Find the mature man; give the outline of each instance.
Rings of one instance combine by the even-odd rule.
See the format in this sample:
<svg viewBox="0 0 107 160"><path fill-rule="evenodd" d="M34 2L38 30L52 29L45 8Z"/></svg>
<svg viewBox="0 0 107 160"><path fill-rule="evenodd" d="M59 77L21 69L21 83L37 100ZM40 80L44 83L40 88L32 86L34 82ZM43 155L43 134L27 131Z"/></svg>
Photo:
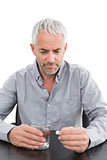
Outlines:
<svg viewBox="0 0 107 160"><path fill-rule="evenodd" d="M65 148L78 152L82 152L105 141L107 136L107 106L103 100L100 92L95 82L92 78L87 70L82 67L78 65L72 65L62 59L64 55L67 47L66 36L66 31L63 25L58 21L50 19L45 19L37 23L34 27L32 37L32 44L30 44L33 53L36 57L34 64L30 65L23 69L18 71L12 75L10 77L5 83L3 87L0 91L0 139L6 141L10 142L15 146L31 148L36 149L45 142L42 132L30 126L32 122L39 122L43 121L45 124L49 124L52 130L60 130L59 136L58 138ZM22 124L23 125L17 126L3 122L3 120L11 111L17 103ZM82 127L82 114L83 108L86 113L91 123L86 129Z"/></svg>

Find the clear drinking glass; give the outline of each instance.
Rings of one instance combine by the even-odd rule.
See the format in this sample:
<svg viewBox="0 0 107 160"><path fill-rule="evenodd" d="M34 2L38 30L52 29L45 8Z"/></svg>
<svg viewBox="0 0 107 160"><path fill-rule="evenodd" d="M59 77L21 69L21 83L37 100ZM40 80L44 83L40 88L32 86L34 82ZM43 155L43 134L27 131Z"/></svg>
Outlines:
<svg viewBox="0 0 107 160"><path fill-rule="evenodd" d="M39 146L38 150L43 150L49 148L50 136L50 126L48 125L42 125L42 123L37 124L36 122L32 122L31 126L36 128L40 130L41 132L42 130L43 136L46 140L46 142L41 146Z"/></svg>

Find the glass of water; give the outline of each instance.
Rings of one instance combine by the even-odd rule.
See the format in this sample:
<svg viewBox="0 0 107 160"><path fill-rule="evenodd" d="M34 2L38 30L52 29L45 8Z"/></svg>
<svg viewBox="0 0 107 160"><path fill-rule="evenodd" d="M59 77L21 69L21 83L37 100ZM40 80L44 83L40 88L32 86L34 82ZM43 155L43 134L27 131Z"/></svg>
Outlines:
<svg viewBox="0 0 107 160"><path fill-rule="evenodd" d="M50 126L48 125L42 125L42 123L37 124L36 122L32 122L31 126L36 128L40 130L41 132L42 130L43 136L46 140L46 142L41 146L39 146L38 150L43 150L49 148L50 136Z"/></svg>

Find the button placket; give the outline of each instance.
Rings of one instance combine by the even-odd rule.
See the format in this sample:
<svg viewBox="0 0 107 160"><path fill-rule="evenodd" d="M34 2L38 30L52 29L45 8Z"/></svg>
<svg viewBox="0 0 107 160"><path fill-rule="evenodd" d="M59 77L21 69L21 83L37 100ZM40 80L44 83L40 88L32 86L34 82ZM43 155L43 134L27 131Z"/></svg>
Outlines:
<svg viewBox="0 0 107 160"><path fill-rule="evenodd" d="M50 104L48 102L47 107L50 107Z"/></svg>
<svg viewBox="0 0 107 160"><path fill-rule="evenodd" d="M43 91L46 92L46 89L44 87Z"/></svg>
<svg viewBox="0 0 107 160"><path fill-rule="evenodd" d="M51 120L50 122L51 118L51 114L50 107L51 106L49 102L47 105L47 124L50 124Z"/></svg>

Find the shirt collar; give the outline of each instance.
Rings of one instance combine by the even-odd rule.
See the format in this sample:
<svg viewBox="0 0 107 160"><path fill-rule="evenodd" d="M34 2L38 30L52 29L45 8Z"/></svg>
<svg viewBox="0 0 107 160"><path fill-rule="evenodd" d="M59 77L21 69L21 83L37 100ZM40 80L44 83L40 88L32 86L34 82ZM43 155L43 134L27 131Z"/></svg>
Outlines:
<svg viewBox="0 0 107 160"><path fill-rule="evenodd" d="M56 76L55 82L56 80L57 84L59 82L64 69L64 66L65 62L63 60L60 68Z"/></svg>
<svg viewBox="0 0 107 160"><path fill-rule="evenodd" d="M36 80L37 80L41 77L39 72L38 69L36 59L33 65L33 70Z"/></svg>

